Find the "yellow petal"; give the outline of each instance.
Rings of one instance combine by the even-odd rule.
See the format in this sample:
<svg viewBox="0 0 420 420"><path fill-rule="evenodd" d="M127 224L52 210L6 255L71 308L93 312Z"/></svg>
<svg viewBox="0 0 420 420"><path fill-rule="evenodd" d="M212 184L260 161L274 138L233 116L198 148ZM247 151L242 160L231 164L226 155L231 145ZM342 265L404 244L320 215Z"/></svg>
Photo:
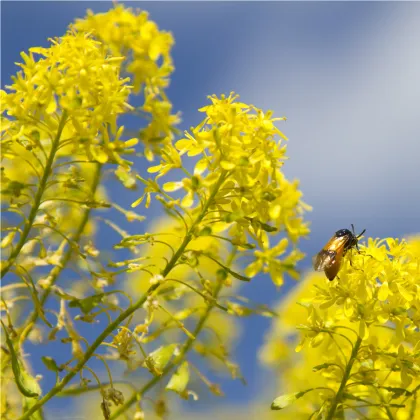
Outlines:
<svg viewBox="0 0 420 420"><path fill-rule="evenodd" d="M389 292L388 282L386 280L381 286L379 289L378 294L378 298L380 301L384 301L387 299Z"/></svg>
<svg viewBox="0 0 420 420"><path fill-rule="evenodd" d="M278 219L281 213L281 205L279 204L274 204L270 206L269 210L269 214L270 218L274 219Z"/></svg>
<svg viewBox="0 0 420 420"><path fill-rule="evenodd" d="M167 192L171 192L176 191L182 188L183 187L183 183L181 182L168 182L163 185L163 190Z"/></svg>
<svg viewBox="0 0 420 420"><path fill-rule="evenodd" d="M354 311L354 306L350 297L347 297L347 298L344 304L344 311L345 315L349 318L353 315Z"/></svg>
<svg viewBox="0 0 420 420"><path fill-rule="evenodd" d="M16 231L13 231L11 232L5 236L1 242L1 248L3 249L7 247L12 243L16 233Z"/></svg>
<svg viewBox="0 0 420 420"><path fill-rule="evenodd" d="M194 199L193 194L194 193L190 192L182 199L181 204L181 206L184 208L189 208L193 205Z"/></svg>
<svg viewBox="0 0 420 420"><path fill-rule="evenodd" d="M51 95L50 101L49 102L46 108L46 113L48 114L52 114L56 111L57 107L57 104L54 95Z"/></svg>
<svg viewBox="0 0 420 420"><path fill-rule="evenodd" d="M195 166L194 173L194 175L200 175L207 169L208 165L208 159L206 158L202 158L204 159L199 160Z"/></svg>
<svg viewBox="0 0 420 420"><path fill-rule="evenodd" d="M365 321L361 320L359 326L359 335L362 339L363 340L367 340L365 339L369 338L369 329Z"/></svg>
<svg viewBox="0 0 420 420"><path fill-rule="evenodd" d="M136 207L143 201L144 197L143 195L142 197L141 197L131 204L131 207L134 208Z"/></svg>
<svg viewBox="0 0 420 420"><path fill-rule="evenodd" d="M100 163L105 164L108 160L108 156L106 152L104 151L102 147L98 146L93 146L93 144L90 148L90 150L94 158Z"/></svg>
<svg viewBox="0 0 420 420"><path fill-rule="evenodd" d="M230 162L225 160L223 160L220 162L220 166L225 170L231 170L235 168L236 164L234 162Z"/></svg>
<svg viewBox="0 0 420 420"><path fill-rule="evenodd" d="M299 352L303 349L306 339L306 337L304 337L296 347L295 350L295 352Z"/></svg>
<svg viewBox="0 0 420 420"><path fill-rule="evenodd" d="M378 321L383 324L387 322L389 320L389 316L386 312L382 313L378 315L377 316Z"/></svg>
<svg viewBox="0 0 420 420"><path fill-rule="evenodd" d="M147 171L149 173L155 173L161 170L162 166L160 163L159 165L153 166L148 168Z"/></svg>
<svg viewBox="0 0 420 420"><path fill-rule="evenodd" d="M134 138L130 139L124 142L124 146L125 148L129 148L134 146L138 144L139 140L137 138Z"/></svg>
<svg viewBox="0 0 420 420"><path fill-rule="evenodd" d="M397 287L400 293L403 297L405 299L408 301L412 301L413 299L413 297L401 284L397 283Z"/></svg>

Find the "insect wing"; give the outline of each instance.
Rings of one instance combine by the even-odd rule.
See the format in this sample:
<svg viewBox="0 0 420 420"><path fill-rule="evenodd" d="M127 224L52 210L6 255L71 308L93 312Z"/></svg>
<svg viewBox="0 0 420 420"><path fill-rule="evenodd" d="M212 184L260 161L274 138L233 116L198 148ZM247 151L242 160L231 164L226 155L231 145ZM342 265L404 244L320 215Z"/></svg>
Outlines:
<svg viewBox="0 0 420 420"><path fill-rule="evenodd" d="M331 281L336 277L341 267L342 259L342 258L338 257L340 258L335 259L333 264L328 266L326 266L324 271L327 278Z"/></svg>
<svg viewBox="0 0 420 420"><path fill-rule="evenodd" d="M318 271L322 271L327 267L334 264L336 259L336 252L323 249L317 255L313 257L313 266L314 270Z"/></svg>
<svg viewBox="0 0 420 420"><path fill-rule="evenodd" d="M329 241L324 247L323 250L330 251L334 251L338 254L341 254L345 252L351 242L351 236L347 235L346 235L339 237L333 236Z"/></svg>
<svg viewBox="0 0 420 420"><path fill-rule="evenodd" d="M313 266L316 271L320 271L325 270L325 268L333 265L337 263L337 260L341 259L344 253L346 245L348 244L349 238L348 234L341 237L333 236L324 247L313 259Z"/></svg>

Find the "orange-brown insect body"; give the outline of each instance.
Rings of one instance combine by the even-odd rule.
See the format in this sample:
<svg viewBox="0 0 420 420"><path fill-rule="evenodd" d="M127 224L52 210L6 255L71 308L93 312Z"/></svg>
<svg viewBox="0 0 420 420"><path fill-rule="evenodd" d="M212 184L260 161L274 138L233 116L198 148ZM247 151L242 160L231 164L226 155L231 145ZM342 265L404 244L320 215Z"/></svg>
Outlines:
<svg viewBox="0 0 420 420"><path fill-rule="evenodd" d="M342 261L348 250L354 247L358 248L358 240L365 231L364 229L362 233L356 236L354 232L354 228L352 224L353 233L347 229L342 229L336 232L319 253L313 258L313 266L316 271L324 271L327 278L331 281L336 277L341 267Z"/></svg>

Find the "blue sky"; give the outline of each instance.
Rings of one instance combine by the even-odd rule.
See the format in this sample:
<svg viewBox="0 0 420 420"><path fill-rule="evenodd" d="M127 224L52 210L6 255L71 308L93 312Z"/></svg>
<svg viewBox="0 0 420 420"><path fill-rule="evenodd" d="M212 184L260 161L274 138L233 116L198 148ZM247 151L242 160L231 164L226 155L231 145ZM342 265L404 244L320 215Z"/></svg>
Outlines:
<svg viewBox="0 0 420 420"><path fill-rule="evenodd" d="M161 28L173 32L176 42L173 53L176 68L168 93L176 110L183 111L182 129L195 124L202 118L196 110L207 103L207 95L237 91L243 101L288 117L280 127L289 138L288 157L284 172L291 178L300 178L305 201L315 208L308 216L312 224L312 234L301 246L309 256L317 252L334 231L355 224L357 231L367 228L366 235L376 237L400 237L420 231L420 188L419 184L420 140L419 132L420 112L420 3L410 2L245 2L130 2L130 6L140 7L148 11ZM107 10L112 3L100 2L1 2L1 55L2 87L17 70L13 63L20 60L19 52L35 45L47 45L47 37L63 35L69 22L85 14L86 7L100 12ZM224 386L228 403L251 399L263 380L255 356L269 325L268 319L250 318L245 321L243 337L237 347L237 358L248 380L248 386L226 382ZM280 299L283 292L293 285L292 279L282 291L277 292L267 278L256 278L243 292L261 302L272 304ZM308 256L302 267L309 268L310 260Z"/></svg>

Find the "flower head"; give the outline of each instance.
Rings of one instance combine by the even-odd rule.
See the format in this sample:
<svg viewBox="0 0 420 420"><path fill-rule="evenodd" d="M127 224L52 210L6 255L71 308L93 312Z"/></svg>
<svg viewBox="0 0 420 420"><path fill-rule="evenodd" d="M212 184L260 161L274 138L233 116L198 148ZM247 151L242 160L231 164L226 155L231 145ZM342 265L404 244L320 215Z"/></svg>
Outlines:
<svg viewBox="0 0 420 420"><path fill-rule="evenodd" d="M414 400L409 400L420 383L420 341L418 307L418 279L420 275L420 255L417 237L408 241L389 238L381 240L368 238L367 245L360 245L360 253L354 251L346 257L337 279L330 283L321 275L308 275L297 292L291 295L291 299L280 306L281 316L262 353L263 360L282 369L282 376L288 378L283 384L283 390L287 392L309 389L330 389L317 396L308 396L296 403L295 412L310 413L323 410L327 413L334 408L334 401L348 405L353 401L365 402L368 418L382 416L382 404L389 404L395 419L406 419ZM293 336L297 341L296 353L280 351L281 344ZM300 330L300 340L291 328L293 324ZM305 404L304 399L313 401L312 405ZM348 369L351 374L348 378L344 374ZM300 300L300 308L295 304L296 300ZM310 369L317 373L309 374Z"/></svg>
<svg viewBox="0 0 420 420"><path fill-rule="evenodd" d="M143 103L137 110L141 115L145 115L150 120L140 131L139 136L145 146L145 156L151 161L155 154L160 154L161 147L170 143L176 131L175 127L180 121L179 114L172 114L172 105L165 94L165 90L169 84L169 77L174 69L171 54L171 50L174 43L173 37L169 32L161 31L155 22L149 19L148 13L140 10L135 12L131 9L118 5L105 13L94 14L91 10L84 19L77 20L74 26L77 30L91 32L95 37L106 45L112 55L124 57L123 65L124 71L132 76L134 92L143 94Z"/></svg>

